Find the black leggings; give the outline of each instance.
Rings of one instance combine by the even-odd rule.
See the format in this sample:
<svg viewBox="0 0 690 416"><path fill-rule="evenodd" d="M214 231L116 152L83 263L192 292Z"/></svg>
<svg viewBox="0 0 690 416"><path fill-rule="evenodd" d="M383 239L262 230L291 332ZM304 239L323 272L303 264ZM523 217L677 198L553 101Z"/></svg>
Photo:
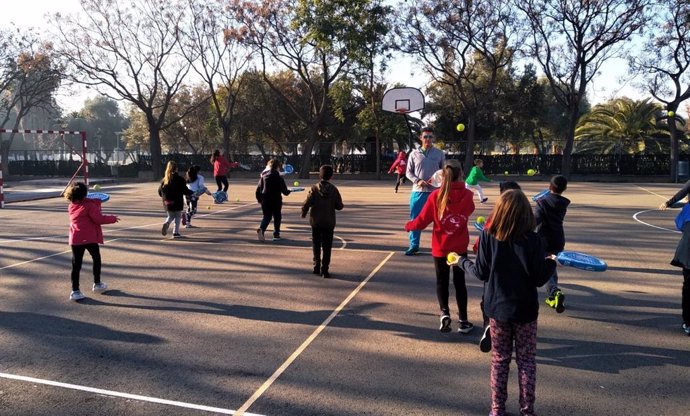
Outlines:
<svg viewBox="0 0 690 416"><path fill-rule="evenodd" d="M263 217L259 228L264 232L265 232L272 218L273 220L274 229L273 236L276 237L280 237L280 230L282 218L282 200L276 200L274 201L263 201L261 205L262 209Z"/></svg>
<svg viewBox="0 0 690 416"><path fill-rule="evenodd" d="M395 189L396 193L397 192L399 187L401 184L405 184L406 177L405 174L398 173L397 175L397 179Z"/></svg>
<svg viewBox="0 0 690 416"><path fill-rule="evenodd" d="M229 186L228 179L226 175L221 175L219 176L215 176L216 183L218 188L217 191L221 191L222 190L227 193Z"/></svg>
<svg viewBox="0 0 690 416"><path fill-rule="evenodd" d="M82 245L71 245L72 253L72 270L71 274L72 288L73 291L79 291L79 279L84 253L87 250L93 259L93 265L94 283L100 283L101 267L101 259L99 246L97 243Z"/></svg>
<svg viewBox="0 0 690 416"><path fill-rule="evenodd" d="M449 290L450 268L445 257L434 257L434 261L437 281L436 286L437 296L441 313L450 316L448 301L449 297ZM456 299L458 307L460 320L468 320L467 308L468 300L467 290L465 282L465 273L457 266L453 266L453 282L456 294Z"/></svg>

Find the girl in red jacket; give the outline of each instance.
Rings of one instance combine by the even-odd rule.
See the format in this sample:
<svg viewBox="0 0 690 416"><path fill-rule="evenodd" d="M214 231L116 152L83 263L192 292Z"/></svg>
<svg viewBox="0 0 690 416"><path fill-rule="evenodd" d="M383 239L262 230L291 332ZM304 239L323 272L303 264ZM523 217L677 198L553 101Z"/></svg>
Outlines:
<svg viewBox="0 0 690 416"><path fill-rule="evenodd" d="M103 244L102 224L110 224L119 221L119 217L112 215L102 215L101 210L101 200L86 198L88 191L84 183L79 182L72 185L65 193L65 198L70 201L68 209L70 221L69 244L72 250L72 270L71 274L72 290L69 300L78 301L85 297L80 291L79 278L84 252L88 251L93 260L94 283L92 289L95 292L101 293L107 289L107 285L100 280L101 268L101 260L99 244Z"/></svg>
<svg viewBox="0 0 690 416"><path fill-rule="evenodd" d="M229 186L227 175L230 168L237 167L239 166L239 162L235 162L231 163L222 155L220 150L216 149L210 159L210 161L213 166L213 174L215 178L217 186L217 191L221 191L227 193Z"/></svg>
<svg viewBox="0 0 690 416"><path fill-rule="evenodd" d="M405 183L407 163L407 154L401 150L398 155L396 159L389 169L389 174L396 170L397 177L395 189L396 194L400 185Z"/></svg>
<svg viewBox="0 0 690 416"><path fill-rule="evenodd" d="M463 170L459 161L452 159L444 162L443 181L440 188L432 192L419 215L413 220L408 222L405 226L406 231L422 230L433 222L432 241L432 255L434 260L437 282L436 286L439 305L441 310L440 323L440 332L451 332L451 321L448 303L450 268L445 257L451 252L455 252L461 255L466 255L469 242L468 219L475 209L472 192L465 188ZM468 321L467 304L467 292L464 272L455 264L453 268L453 280L459 312L459 323L458 332L465 334L469 333L473 328L473 324Z"/></svg>

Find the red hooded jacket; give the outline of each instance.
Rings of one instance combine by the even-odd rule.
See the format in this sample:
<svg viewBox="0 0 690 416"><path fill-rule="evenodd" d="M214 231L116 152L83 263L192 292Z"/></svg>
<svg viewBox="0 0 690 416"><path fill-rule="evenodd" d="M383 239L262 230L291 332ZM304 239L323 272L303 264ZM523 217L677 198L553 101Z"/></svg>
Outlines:
<svg viewBox="0 0 690 416"><path fill-rule="evenodd" d="M388 172L389 174L393 172L394 170L399 174L403 175L406 173L407 161L407 154L403 152L400 152L393 164L391 165L389 170Z"/></svg>
<svg viewBox="0 0 690 416"><path fill-rule="evenodd" d="M101 212L101 200L85 198L79 201L75 201L69 204L68 210L70 218L69 245L83 245L95 243L103 244L103 235L101 225L115 223L118 218L114 215L103 215Z"/></svg>
<svg viewBox="0 0 690 416"><path fill-rule="evenodd" d="M440 191L435 189L430 195L420 213L415 219L408 222L405 226L405 231L413 231L425 229L433 221L432 242L432 256L437 257L444 257L451 252L462 254L467 253L469 241L468 222L470 216L475 210L472 191L466 189L464 182L456 181L451 184L451 189L443 218L438 218L437 196Z"/></svg>

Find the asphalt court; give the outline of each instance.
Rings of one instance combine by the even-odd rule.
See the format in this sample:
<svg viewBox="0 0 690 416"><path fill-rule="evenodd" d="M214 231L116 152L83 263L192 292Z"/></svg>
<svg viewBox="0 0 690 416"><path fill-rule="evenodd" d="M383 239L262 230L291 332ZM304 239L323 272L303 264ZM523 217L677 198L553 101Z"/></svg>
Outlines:
<svg viewBox="0 0 690 416"><path fill-rule="evenodd" d="M88 298L78 303L68 301L71 254L67 242L66 200L55 199L10 203L0 213L0 415L136 414L381 415L483 415L489 407L489 355L478 350L479 329L468 335L439 333L433 264L429 254L430 232L422 233L423 254L409 258L401 254L408 240L402 228L408 214L409 187L395 195L392 181L334 181L343 195L345 209L339 213L331 269L335 278L327 280L311 274L310 227L298 214L305 192L284 197L282 241L261 243L255 238L261 210L253 200L255 181L231 181L229 202L217 206L203 196L194 228L181 230L184 239L170 240L159 233L164 214L153 183L102 186L112 196L103 211L121 216L120 223L104 226L103 279L110 287L103 296L91 293L91 262L87 254L81 276L82 288ZM567 249L598 255L610 264L607 273L589 273L570 268L558 269L568 307L562 315L541 307L539 324L537 409L541 414L604 415L639 414L686 415L690 340L680 329L680 270L668 264L680 235L672 230L676 210L658 211L656 207L681 187L673 184L571 183L565 195L572 201L566 220ZM481 284L468 279L470 319L479 327ZM516 370L512 365L508 414L518 415ZM474 216L487 215L498 193L496 182L485 186L490 203L477 206ZM545 188L546 182L533 181L522 184L529 197ZM457 313L451 294L451 311Z"/></svg>

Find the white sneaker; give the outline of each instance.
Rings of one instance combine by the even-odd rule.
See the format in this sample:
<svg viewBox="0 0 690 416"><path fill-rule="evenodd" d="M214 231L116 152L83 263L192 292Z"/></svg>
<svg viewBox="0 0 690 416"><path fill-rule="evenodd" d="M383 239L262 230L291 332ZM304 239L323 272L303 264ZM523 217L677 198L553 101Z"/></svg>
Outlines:
<svg viewBox="0 0 690 416"><path fill-rule="evenodd" d="M257 228L257 236L259 241L264 242L265 240L264 232L259 228L258 230Z"/></svg>
<svg viewBox="0 0 690 416"><path fill-rule="evenodd" d="M107 284L103 282L99 282L101 283L94 283L93 288L92 286L92 291L97 293L101 293L107 290Z"/></svg>
<svg viewBox="0 0 690 416"><path fill-rule="evenodd" d="M70 300L75 301L81 300L85 298L85 296L78 290L76 291L72 291L70 295Z"/></svg>

